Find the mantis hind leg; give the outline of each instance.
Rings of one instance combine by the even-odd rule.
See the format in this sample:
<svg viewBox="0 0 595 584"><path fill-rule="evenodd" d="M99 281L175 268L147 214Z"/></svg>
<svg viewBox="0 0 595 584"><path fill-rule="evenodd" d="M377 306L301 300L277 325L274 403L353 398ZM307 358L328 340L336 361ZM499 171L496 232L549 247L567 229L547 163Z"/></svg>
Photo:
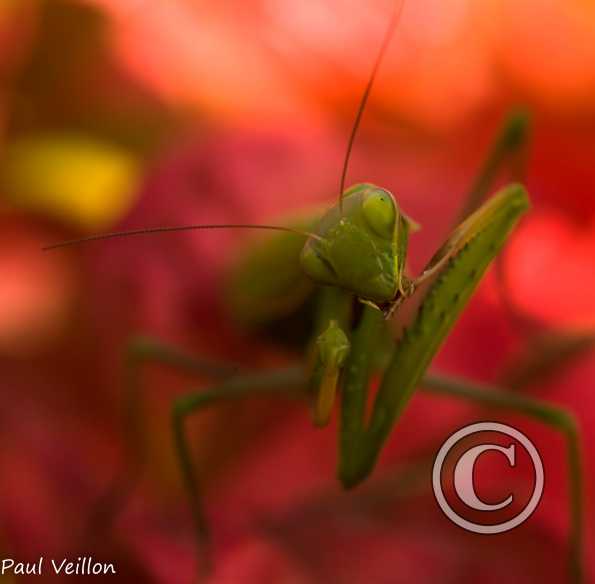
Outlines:
<svg viewBox="0 0 595 584"><path fill-rule="evenodd" d="M580 433L576 419L569 411L546 402L496 388L471 383L440 376L427 375L422 383L425 390L437 394L441 394L456 398L470 400L483 405L505 409L523 414L551 427L561 434L566 442L568 465L570 505L569 569L569 581L575 584L580 584L583 580L583 495L582 491L583 479L583 471L581 461Z"/></svg>
<svg viewBox="0 0 595 584"><path fill-rule="evenodd" d="M210 534L203 507L197 470L192 461L191 450L186 430L186 422L188 417L223 401L238 399L260 394L303 398L306 379L301 368L293 368L266 373L234 377L211 389L195 391L175 399L171 414L172 429L174 444L188 498L194 525L199 563L199 574L206 577L210 572L212 567Z"/></svg>
<svg viewBox="0 0 595 584"><path fill-rule="evenodd" d="M144 442L143 411L143 396L142 369L149 363L165 364L181 372L193 375L218 379L223 379L235 373L237 368L233 365L205 360L188 355L181 350L166 344L152 337L136 336L129 341L126 351L125 362L124 396L123 413L122 417L126 450L126 462L117 472L97 501L91 514L87 521L86 532L94 537L104 533L109 529L120 512L125 508L141 477L146 464L147 450Z"/></svg>

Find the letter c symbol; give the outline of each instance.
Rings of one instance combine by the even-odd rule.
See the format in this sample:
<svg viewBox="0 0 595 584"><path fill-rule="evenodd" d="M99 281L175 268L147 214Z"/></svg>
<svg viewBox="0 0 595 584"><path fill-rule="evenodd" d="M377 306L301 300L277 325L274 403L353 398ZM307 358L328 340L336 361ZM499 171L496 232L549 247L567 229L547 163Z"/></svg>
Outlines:
<svg viewBox="0 0 595 584"><path fill-rule="evenodd" d="M486 503L479 498L476 493L473 480L473 473L476 462L480 455L487 451L497 451L503 453L507 458L511 467L515 467L515 445L513 444L506 448L496 444L483 444L471 448L461 456L456 465L454 471L454 487L457 494L464 503L475 510L482 511L494 511L502 509L511 504L513 500L512 494L507 498L499 503L493 504Z"/></svg>

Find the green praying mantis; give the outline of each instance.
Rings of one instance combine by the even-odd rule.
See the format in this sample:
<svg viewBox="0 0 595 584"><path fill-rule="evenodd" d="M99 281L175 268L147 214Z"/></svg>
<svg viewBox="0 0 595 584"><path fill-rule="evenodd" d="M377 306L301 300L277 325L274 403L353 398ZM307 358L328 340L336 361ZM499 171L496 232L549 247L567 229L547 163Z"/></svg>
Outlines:
<svg viewBox="0 0 595 584"><path fill-rule="evenodd" d="M371 474L382 450L417 387L431 392L525 414L558 430L566 440L569 465L570 505L569 582L582 582L582 476L577 423L571 414L551 404L497 388L426 372L433 358L454 325L486 271L529 206L528 196L522 184L509 184L480 205L504 164L518 159L526 141L527 117L514 112L505 122L467 198L463 212L465 216L417 277L409 275L406 264L409 236L417 227L388 190L366 183L344 188L351 149L376 73L399 17L395 10L364 93L349 140L338 201L308 230L272 225L193 225L142 229L98 235L49 245L46 250L83 242L133 235L200 229L238 228L282 231L265 244L281 246L280 237L298 238L302 249L299 258L277 254L275 261L299 263L301 271L319 287L316 293L315 323L311 340L305 352L305 364L280 370L233 375L229 368L195 358L151 338L133 339L128 354L128 409L138 431L138 405L141 399L140 368L152 360L192 373L207 374L220 381L212 388L193 391L176 399L170 412L173 438L195 525L200 569L206 575L210 568L209 531L201 500L197 468L193 463L185 425L189 417L222 402L262 394L302 398L311 401L314 425L325 427L338 400L340 409L338 478L345 488L355 487ZM136 477L129 470L117 480L98 510L112 516L124 502ZM388 322L410 301L418 306L398 338L392 338ZM371 380L381 377L371 410L367 415ZM275 274L275 264L268 264L269 273Z"/></svg>

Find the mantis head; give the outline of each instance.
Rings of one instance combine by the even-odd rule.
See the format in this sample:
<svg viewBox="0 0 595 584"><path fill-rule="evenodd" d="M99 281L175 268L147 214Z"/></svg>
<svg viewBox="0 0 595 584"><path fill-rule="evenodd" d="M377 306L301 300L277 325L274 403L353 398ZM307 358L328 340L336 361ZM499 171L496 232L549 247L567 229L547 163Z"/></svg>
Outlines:
<svg viewBox="0 0 595 584"><path fill-rule="evenodd" d="M303 248L300 259L302 270L317 283L335 286L351 291L360 298L381 304L393 301L402 285L409 230L413 224L401 211L392 194L386 190L370 184L356 184L345 191L341 201L331 208L321 219L316 230L317 238L310 237Z"/></svg>

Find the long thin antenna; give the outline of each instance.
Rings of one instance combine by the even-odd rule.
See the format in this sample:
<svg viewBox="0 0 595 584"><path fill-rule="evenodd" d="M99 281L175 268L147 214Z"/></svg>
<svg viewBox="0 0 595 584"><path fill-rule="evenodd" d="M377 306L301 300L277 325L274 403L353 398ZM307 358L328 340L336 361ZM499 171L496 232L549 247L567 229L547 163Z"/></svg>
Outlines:
<svg viewBox="0 0 595 584"><path fill-rule="evenodd" d="M339 205L342 212L343 195L348 167L352 149L357 132L373 85L380 65L400 18L405 1L403 0L394 6L393 12L382 43L367 84L359 104L356 116L349 139L343 165L340 183L339 196Z"/></svg>
<svg viewBox="0 0 595 584"><path fill-rule="evenodd" d="M245 224L199 224L195 225L174 226L146 228L100 234L69 240L47 245L41 248L45 251L96 241L123 237L145 235L157 233L179 232L184 231L206 229L254 229L282 231L301 235L322 241L324 239L318 235L307 231L286 227L267 225Z"/></svg>

